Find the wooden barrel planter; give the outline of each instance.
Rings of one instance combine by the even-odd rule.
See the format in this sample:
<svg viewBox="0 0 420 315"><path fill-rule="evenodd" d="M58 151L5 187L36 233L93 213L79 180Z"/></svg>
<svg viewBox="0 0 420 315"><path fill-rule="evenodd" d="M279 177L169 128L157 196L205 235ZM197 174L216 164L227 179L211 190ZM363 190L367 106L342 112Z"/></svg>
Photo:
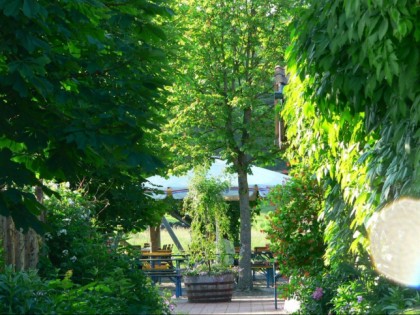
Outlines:
<svg viewBox="0 0 420 315"><path fill-rule="evenodd" d="M189 302L198 303L226 302L230 302L232 297L234 286L234 273L227 273L227 274L211 276L204 275L190 276L184 276L184 282L187 295Z"/></svg>

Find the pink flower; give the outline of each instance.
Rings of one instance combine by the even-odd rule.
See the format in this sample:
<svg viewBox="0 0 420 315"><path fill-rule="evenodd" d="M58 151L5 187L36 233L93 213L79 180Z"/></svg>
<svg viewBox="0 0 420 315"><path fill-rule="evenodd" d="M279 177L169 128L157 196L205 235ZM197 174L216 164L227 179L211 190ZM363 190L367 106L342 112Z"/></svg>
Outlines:
<svg viewBox="0 0 420 315"><path fill-rule="evenodd" d="M312 295L313 299L317 300L318 301L322 298L323 294L323 289L319 287L318 286Z"/></svg>

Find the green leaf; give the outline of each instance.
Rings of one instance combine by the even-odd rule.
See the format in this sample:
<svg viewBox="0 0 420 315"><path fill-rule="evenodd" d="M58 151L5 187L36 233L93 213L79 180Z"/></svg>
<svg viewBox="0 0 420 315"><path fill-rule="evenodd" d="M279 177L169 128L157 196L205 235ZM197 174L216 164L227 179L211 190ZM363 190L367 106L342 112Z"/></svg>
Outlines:
<svg viewBox="0 0 420 315"><path fill-rule="evenodd" d="M39 10L39 5L37 1L35 0L24 0L23 7L23 11L24 15L30 18L32 18L36 16L38 14Z"/></svg>
<svg viewBox="0 0 420 315"><path fill-rule="evenodd" d="M7 0L3 6L3 12L5 16L11 16L16 17L19 13L19 11L22 5L22 0Z"/></svg>
<svg viewBox="0 0 420 315"><path fill-rule="evenodd" d="M392 6L390 9L390 16L395 25L399 25L400 21L400 13L396 7Z"/></svg>
<svg viewBox="0 0 420 315"><path fill-rule="evenodd" d="M368 12L365 12L361 18L358 22L358 35L360 39L362 38L364 30L365 30L366 22L368 18Z"/></svg>
<svg viewBox="0 0 420 315"><path fill-rule="evenodd" d="M107 6L101 1L70 1L0 0L0 13L3 17L2 37L3 43L0 61L1 101L3 105L0 126L1 143L0 158L5 163L1 163L0 176L4 183L19 190L39 184L37 177L76 183L85 176L91 178L105 198L113 201L106 224L113 225L117 220L124 221L124 228L147 224L152 210L144 210L143 194L134 194L136 201L129 204L125 199L112 198L112 194L121 187L132 187L139 184L144 173L156 169L158 162L138 156L155 156L160 149L157 143L157 122L162 120L161 106L156 102L159 95L158 89L163 87L162 69L167 69L166 60L160 55L155 58L147 51L162 51L165 44L154 33L162 35L164 21L154 14L160 10L166 14L161 4L154 4L154 12L146 12L128 1L121 6ZM22 195L16 204L9 197L7 205L3 199L4 209L12 211L11 205L21 212L38 213L40 209L36 203ZM129 119L121 119L117 109L121 109ZM30 224L31 218L22 218L21 225ZM74 125L77 130L67 134L65 129ZM150 29L142 29L142 23L151 25ZM125 17L124 25L116 23ZM108 117L98 117L105 112ZM110 23L111 15L116 24ZM142 35L146 40L139 40Z"/></svg>
<svg viewBox="0 0 420 315"><path fill-rule="evenodd" d="M378 39L381 40L383 39L388 29L388 21L386 17L384 17L381 24L380 25L378 32Z"/></svg>

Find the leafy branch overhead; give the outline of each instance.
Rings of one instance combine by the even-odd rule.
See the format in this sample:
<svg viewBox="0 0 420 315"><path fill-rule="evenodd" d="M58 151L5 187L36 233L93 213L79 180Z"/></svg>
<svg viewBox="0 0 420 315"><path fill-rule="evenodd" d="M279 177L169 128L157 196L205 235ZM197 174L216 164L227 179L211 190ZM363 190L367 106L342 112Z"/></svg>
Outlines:
<svg viewBox="0 0 420 315"><path fill-rule="evenodd" d="M12 216L18 226L27 229L31 220L22 219L35 209L28 206L28 197L23 194L11 195L12 189L19 191L26 186L42 186L41 179L89 184L88 192L113 199L123 190L132 190L143 181L146 174L153 172L160 163L150 145L156 135L160 118L158 101L159 91L166 81L161 74L161 68L165 66L164 51L160 48L165 37L159 21L169 18L171 11L158 1L113 2L96 0L87 2L69 2L52 3L48 1L22 0L0 1L2 40L0 44L0 100L2 104L2 116L0 120L0 159L2 163L0 174L2 188L0 195L0 214ZM117 210L112 203L105 211L107 218L121 216L111 212ZM136 204L138 211L145 211L138 201L131 204Z"/></svg>

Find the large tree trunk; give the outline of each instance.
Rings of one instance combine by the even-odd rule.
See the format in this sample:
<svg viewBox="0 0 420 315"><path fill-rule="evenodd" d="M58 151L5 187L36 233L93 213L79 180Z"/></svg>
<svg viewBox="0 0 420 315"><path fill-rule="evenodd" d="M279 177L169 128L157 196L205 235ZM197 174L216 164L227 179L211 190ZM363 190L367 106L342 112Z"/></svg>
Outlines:
<svg viewBox="0 0 420 315"><path fill-rule="evenodd" d="M241 246L240 251L239 266L242 270L239 277L238 285L238 289L243 291L248 290L252 290L253 286L252 272L251 267L251 214L249 200L249 192L247 175L246 170L241 169L238 173L239 198L240 208L240 238Z"/></svg>

